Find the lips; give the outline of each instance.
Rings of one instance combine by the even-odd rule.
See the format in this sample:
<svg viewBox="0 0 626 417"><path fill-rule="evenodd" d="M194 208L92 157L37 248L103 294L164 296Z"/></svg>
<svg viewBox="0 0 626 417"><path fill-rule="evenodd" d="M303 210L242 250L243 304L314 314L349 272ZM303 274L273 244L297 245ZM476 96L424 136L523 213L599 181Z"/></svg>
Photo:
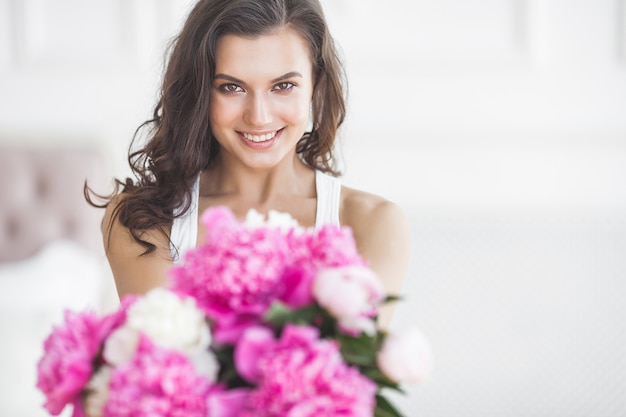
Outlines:
<svg viewBox="0 0 626 417"><path fill-rule="evenodd" d="M277 132L277 131L269 133L259 135L242 132L243 137L246 139L253 142L264 142L274 138L276 136Z"/></svg>
<svg viewBox="0 0 626 417"><path fill-rule="evenodd" d="M255 149L265 149L271 147L274 143L278 141L284 128L275 131L261 132L255 133L243 132L239 132L240 138L241 136L243 142L249 147Z"/></svg>

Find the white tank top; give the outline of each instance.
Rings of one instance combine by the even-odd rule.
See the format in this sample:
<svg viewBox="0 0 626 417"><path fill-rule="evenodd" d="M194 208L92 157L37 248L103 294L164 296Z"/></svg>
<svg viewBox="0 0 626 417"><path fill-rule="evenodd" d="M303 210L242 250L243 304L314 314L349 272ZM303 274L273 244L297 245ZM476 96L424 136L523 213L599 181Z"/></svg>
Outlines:
<svg viewBox="0 0 626 417"><path fill-rule="evenodd" d="M178 262L186 251L196 246L198 229L198 224L199 176L193 185L191 196L192 200L189 210L182 216L174 219L172 226L170 239L171 241L170 248L173 259ZM339 225L339 209L340 203L341 183L338 178L325 174L320 171L316 171L316 190L317 198L315 227L318 228L326 224Z"/></svg>

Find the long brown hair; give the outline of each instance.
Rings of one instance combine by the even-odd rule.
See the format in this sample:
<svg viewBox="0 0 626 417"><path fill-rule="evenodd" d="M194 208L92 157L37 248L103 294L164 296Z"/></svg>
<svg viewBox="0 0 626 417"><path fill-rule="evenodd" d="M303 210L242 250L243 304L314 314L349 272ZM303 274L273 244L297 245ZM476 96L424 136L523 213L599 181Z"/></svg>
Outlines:
<svg viewBox="0 0 626 417"><path fill-rule="evenodd" d="M85 185L85 195L90 204L105 208L117 194L124 193L113 214L130 232L135 240L146 249L145 254L155 251L155 246L141 238L145 230L159 230L166 236L173 219L184 214L191 204L191 190L194 182L201 171L210 168L219 154L219 145L212 135L209 122L210 90L214 77L217 40L223 35L230 34L254 38L286 26L296 31L308 44L313 65L314 87L312 102L313 128L304 134L296 146L296 151L303 161L312 168L337 176L333 158L333 148L336 134L345 117L345 80L343 70L325 20L322 8L318 0L201 0L192 9L180 33L172 43L158 102L155 107L152 118L141 125L136 132L131 143L128 161L136 179L115 180L115 191L109 196L99 196ZM144 146L137 150L132 149L143 131L148 136ZM99 205L93 202L91 194L104 199L105 204Z"/></svg>

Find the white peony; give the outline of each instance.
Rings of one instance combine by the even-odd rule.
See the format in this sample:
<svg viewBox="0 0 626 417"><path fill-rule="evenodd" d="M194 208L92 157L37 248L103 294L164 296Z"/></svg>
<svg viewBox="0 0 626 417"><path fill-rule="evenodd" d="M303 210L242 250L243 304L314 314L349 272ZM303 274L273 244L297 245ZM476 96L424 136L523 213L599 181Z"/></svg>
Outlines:
<svg viewBox="0 0 626 417"><path fill-rule="evenodd" d="M254 209L250 209L247 213L244 225L249 228L254 229L262 227L265 225L265 217L261 213Z"/></svg>
<svg viewBox="0 0 626 417"><path fill-rule="evenodd" d="M111 377L112 368L105 365L100 368L92 377L87 386L87 394L84 400L84 408L86 416L91 417L96 417L101 416L108 399L108 388Z"/></svg>
<svg viewBox="0 0 626 417"><path fill-rule="evenodd" d="M246 215L245 226L252 229L263 227L278 228L283 231L287 231L291 229L299 229L301 228L298 223L290 214L274 210L269 211L266 220L265 216L254 209L250 209Z"/></svg>
<svg viewBox="0 0 626 417"><path fill-rule="evenodd" d="M138 330L125 326L121 326L112 332L105 341L103 355L105 360L110 364L114 366L118 366L131 360L137 348L139 340L139 334Z"/></svg>
<svg viewBox="0 0 626 417"><path fill-rule="evenodd" d="M189 353L208 349L211 342L210 332L203 313L197 307L194 300L189 297L183 298L164 288L155 288L131 305L127 314L126 326L146 334L156 345Z"/></svg>
<svg viewBox="0 0 626 417"><path fill-rule="evenodd" d="M210 331L203 312L197 308L195 301L190 297L182 297L164 288L155 288L136 301L129 307L125 324L113 332L106 341L104 351L104 357L110 364L117 365L129 361L133 356L137 348L140 332L148 337L158 346L179 351L187 356L194 365L198 373L206 376L212 381L216 381L219 364L217 360L209 350L211 339Z"/></svg>

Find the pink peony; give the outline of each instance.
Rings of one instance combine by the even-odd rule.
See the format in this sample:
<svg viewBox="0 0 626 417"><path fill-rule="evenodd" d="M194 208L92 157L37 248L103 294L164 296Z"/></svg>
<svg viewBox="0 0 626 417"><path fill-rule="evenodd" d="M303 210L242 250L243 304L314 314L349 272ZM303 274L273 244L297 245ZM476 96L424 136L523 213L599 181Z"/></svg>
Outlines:
<svg viewBox="0 0 626 417"><path fill-rule="evenodd" d="M100 319L95 312L88 312L77 313L69 311L65 312L63 325L55 327L44 343L44 353L37 365L38 377L36 386L46 395L45 407L52 415L58 415L68 403L74 404L74 416L83 412L80 403L80 395L91 377L93 372L93 363L105 338L124 320L125 310L121 308L119 311Z"/></svg>
<svg viewBox="0 0 626 417"><path fill-rule="evenodd" d="M284 329L280 339L276 340L265 330L251 329L244 334L236 347L235 362L237 369L257 383L257 388L250 393L247 402L247 412L241 415L253 415L257 417L306 417L321 416L372 417L376 384L361 375L357 369L349 367L343 361L337 345L334 341L319 339L317 328L288 325Z"/></svg>
<svg viewBox="0 0 626 417"><path fill-rule="evenodd" d="M376 331L375 324L372 318L375 314L377 305L384 299L384 288L376 274L369 268L362 266L350 266L323 270L318 273L313 284L313 294L318 303L333 316L338 319L339 323L343 330L356 335L362 331L371 335Z"/></svg>
<svg viewBox="0 0 626 417"><path fill-rule="evenodd" d="M250 390L246 388L238 388L226 390L218 388L212 389L207 398L208 409L208 413L207 417L241 417L242 412Z"/></svg>
<svg viewBox="0 0 626 417"><path fill-rule="evenodd" d="M234 343L246 328L260 323L262 317L274 300L279 300L293 308L299 308L314 302L311 290L317 271L333 267L365 264L359 255L350 229L329 225L316 230L306 230L286 221L264 222L262 218L249 220L250 227L237 221L231 211L223 206L207 209L201 218L207 229L205 244L189 251L184 256L184 264L171 269L174 291L190 295L196 298L199 306L213 322L214 339L219 343Z"/></svg>
<svg viewBox="0 0 626 417"><path fill-rule="evenodd" d="M265 355L275 342L272 331L264 327L251 327L243 333L242 338L238 344L234 354L234 358L238 372L242 377L248 381L256 383L262 378L262 373L258 366L260 358Z"/></svg>
<svg viewBox="0 0 626 417"><path fill-rule="evenodd" d="M364 261L358 253L356 245L351 229L344 227L340 227L333 225L325 225L313 233L308 243L310 250L311 261L320 269L334 267L353 265L365 265Z"/></svg>
<svg viewBox="0 0 626 417"><path fill-rule="evenodd" d="M316 230L310 229L305 232L296 230L286 236L289 252L290 261L283 276L281 289L278 298L292 308L300 308L314 301L312 290L313 283L318 272L324 269L351 265L356 266L366 265L358 253L351 229L345 227L341 228L334 225L326 225Z"/></svg>
<svg viewBox="0 0 626 417"><path fill-rule="evenodd" d="M208 209L202 217L207 229L206 243L187 252L184 257L184 265L172 269L174 291L190 295L196 299L199 306L215 323L214 338L221 343L234 342L240 333L232 329L242 329L250 323L258 322L275 297L287 261L288 246L283 233L279 228L262 227L250 229L239 223L229 210L222 207Z"/></svg>
<svg viewBox="0 0 626 417"><path fill-rule="evenodd" d="M276 297L283 303L292 308L301 308L314 302L313 296L311 290L314 277L314 269L309 265L296 263L285 268L281 281L279 291Z"/></svg>
<svg viewBox="0 0 626 417"><path fill-rule="evenodd" d="M206 417L208 408L207 401L211 386L207 379L197 374L193 366L184 354L171 350L157 347L146 337L141 335L136 354L131 361L114 368L111 373L108 401L105 406L103 416L110 417L141 417L145 416L158 417Z"/></svg>
<svg viewBox="0 0 626 417"><path fill-rule="evenodd" d="M411 328L401 333L391 333L386 336L381 349L377 356L377 362L380 369L385 375L393 381L399 383L409 383L416 384L426 380L432 371L433 365L433 356L428 342L423 334L416 328Z"/></svg>

